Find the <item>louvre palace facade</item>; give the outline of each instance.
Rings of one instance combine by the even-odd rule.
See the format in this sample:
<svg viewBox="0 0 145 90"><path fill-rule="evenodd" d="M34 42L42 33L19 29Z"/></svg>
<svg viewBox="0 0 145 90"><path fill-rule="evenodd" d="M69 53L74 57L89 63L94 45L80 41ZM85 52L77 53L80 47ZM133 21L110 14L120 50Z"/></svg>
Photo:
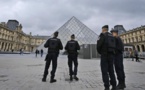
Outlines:
<svg viewBox="0 0 145 90"><path fill-rule="evenodd" d="M145 26L142 26L135 28L131 30L129 30L119 36L123 39L121 40L125 43L124 44L128 45L126 44L131 45L133 45L133 48L139 51L140 52L145 52Z"/></svg>
<svg viewBox="0 0 145 90"><path fill-rule="evenodd" d="M19 51L21 49L26 52L31 52L33 51L46 40L46 37L38 36L32 36L31 33L29 35L24 33L22 29L22 25L20 24L19 23L17 20L9 20L7 23L3 22L0 23L0 52L4 52Z"/></svg>

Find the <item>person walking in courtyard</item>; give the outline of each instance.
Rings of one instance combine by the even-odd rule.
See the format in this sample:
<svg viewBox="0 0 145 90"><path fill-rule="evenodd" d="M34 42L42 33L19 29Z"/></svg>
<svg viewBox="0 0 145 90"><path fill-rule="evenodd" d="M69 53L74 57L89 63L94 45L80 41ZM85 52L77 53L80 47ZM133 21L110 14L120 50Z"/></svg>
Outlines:
<svg viewBox="0 0 145 90"><path fill-rule="evenodd" d="M36 49L35 54L37 58L38 50L39 49Z"/></svg>
<svg viewBox="0 0 145 90"><path fill-rule="evenodd" d="M115 53L114 60L115 68L117 76L118 82L119 82L117 86L117 89L122 89L126 88L125 81L125 75L123 61L123 57L124 47L123 43L121 39L118 35L118 30L113 30L111 31L113 35L114 36L116 41L116 45L117 47L115 49Z"/></svg>
<svg viewBox="0 0 145 90"><path fill-rule="evenodd" d="M78 61L77 57L78 59L78 54L77 50L80 50L80 46L76 40L75 39L75 35L73 35L75 34L71 35L71 40L67 42L66 47L65 45L65 49L68 53L68 63L69 69L70 81L74 80L73 79L73 78L78 81L80 79L77 77L78 65ZM74 71L73 68L73 63L74 65ZM74 78L73 76L74 74Z"/></svg>
<svg viewBox="0 0 145 90"><path fill-rule="evenodd" d="M22 53L22 47L20 50L20 56Z"/></svg>
<svg viewBox="0 0 145 90"><path fill-rule="evenodd" d="M20 55L23 55L23 48L21 48L20 51Z"/></svg>
<svg viewBox="0 0 145 90"><path fill-rule="evenodd" d="M97 50L100 55L101 53L101 68L102 76L104 84L105 90L109 90L110 84L112 85L112 89L111 90L117 90L116 89L116 78L114 72L114 64L113 62L115 49L116 47L115 39L112 35L112 34L108 32L108 27L109 29L108 25L106 25L102 27L102 32L99 37L99 40L97 42Z"/></svg>
<svg viewBox="0 0 145 90"><path fill-rule="evenodd" d="M140 62L139 59L139 55L137 50L134 50L134 54L136 59L136 62Z"/></svg>
<svg viewBox="0 0 145 90"><path fill-rule="evenodd" d="M48 54L46 56L45 60L46 62L43 76L42 81L42 82L46 82L46 79L48 74L48 70L50 66L51 60L52 62L52 69L51 74L50 83L53 83L57 81L58 80L54 79L56 70L57 68L57 59L59 54L59 50L62 50L63 48L62 44L60 39L57 38L59 33L60 32L55 32L54 35L54 37L47 40L47 41L44 45L45 48L48 48Z"/></svg>
<svg viewBox="0 0 145 90"><path fill-rule="evenodd" d="M41 51L41 58L43 55L43 49L41 49L40 53Z"/></svg>
<svg viewBox="0 0 145 90"><path fill-rule="evenodd" d="M131 57L133 62L134 60L134 53L133 49L130 49L130 59Z"/></svg>

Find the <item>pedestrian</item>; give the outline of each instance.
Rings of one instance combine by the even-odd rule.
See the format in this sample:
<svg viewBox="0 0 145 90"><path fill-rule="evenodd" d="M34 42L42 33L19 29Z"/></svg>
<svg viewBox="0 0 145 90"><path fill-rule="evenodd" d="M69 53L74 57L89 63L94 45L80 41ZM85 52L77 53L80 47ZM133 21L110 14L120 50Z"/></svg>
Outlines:
<svg viewBox="0 0 145 90"><path fill-rule="evenodd" d="M23 48L21 48L21 55L23 55Z"/></svg>
<svg viewBox="0 0 145 90"><path fill-rule="evenodd" d="M12 50L12 54L14 52L13 48Z"/></svg>
<svg viewBox="0 0 145 90"><path fill-rule="evenodd" d="M112 85L112 89L111 90L116 90L116 78L114 72L114 64L113 62L115 50L116 46L115 39L112 35L112 34L108 32L108 30L109 26L107 25L106 25L102 27L102 32L99 36L99 40L97 42L97 50L100 55L101 53L101 68L102 76L104 84L105 90L110 90L110 83Z"/></svg>
<svg viewBox="0 0 145 90"><path fill-rule="evenodd" d="M130 49L130 59L131 57L133 62L134 60L134 53L133 49Z"/></svg>
<svg viewBox="0 0 145 90"><path fill-rule="evenodd" d="M35 54L37 58L38 50L39 49L36 49Z"/></svg>
<svg viewBox="0 0 145 90"><path fill-rule="evenodd" d="M80 79L77 77L78 65L78 54L77 50L80 50L80 46L76 40L75 39L75 35L73 35L75 34L71 35L71 40L67 42L66 46L65 47L66 52L67 50L68 56L68 63L69 69L70 81L74 80L73 79L73 78L78 81ZM73 68L73 63L74 65L74 71ZM74 74L74 78L73 76Z"/></svg>
<svg viewBox="0 0 145 90"><path fill-rule="evenodd" d="M140 62L139 59L139 55L137 50L134 50L135 58L136 58L136 62Z"/></svg>
<svg viewBox="0 0 145 90"><path fill-rule="evenodd" d="M116 41L115 40L116 43L117 48L116 46L115 51L114 61L115 69L117 76L118 82L117 89L122 89L126 88L125 81L125 74L124 70L123 59L124 45L121 39L118 35L118 30L113 30L111 31L113 35L114 36Z"/></svg>
<svg viewBox="0 0 145 90"><path fill-rule="evenodd" d="M40 53L41 51L41 58L43 55L43 49L41 49Z"/></svg>
<svg viewBox="0 0 145 90"><path fill-rule="evenodd" d="M45 48L48 48L48 54L46 56L45 60L46 62L43 76L42 81L42 82L46 82L46 79L48 74L48 70L50 66L51 60L52 62L52 69L51 74L50 83L53 83L57 81L58 80L54 79L56 70L57 68L57 59L59 54L59 50L62 50L63 48L62 44L60 39L57 38L59 33L60 32L55 32L54 35L54 37L47 40L47 41L44 45Z"/></svg>
<svg viewBox="0 0 145 90"><path fill-rule="evenodd" d="M20 56L22 53L22 47L20 50Z"/></svg>

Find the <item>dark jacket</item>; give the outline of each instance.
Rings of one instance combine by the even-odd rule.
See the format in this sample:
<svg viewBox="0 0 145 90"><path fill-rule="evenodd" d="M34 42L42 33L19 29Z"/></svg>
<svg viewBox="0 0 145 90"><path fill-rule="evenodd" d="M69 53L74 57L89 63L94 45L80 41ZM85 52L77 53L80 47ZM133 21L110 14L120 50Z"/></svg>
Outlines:
<svg viewBox="0 0 145 90"><path fill-rule="evenodd" d="M74 40L69 40L71 41L68 41L65 47L65 49L68 53L69 54L73 53L78 54L77 50L80 50L80 46L78 42ZM69 50L69 46L71 43L75 43L76 47L75 49L71 51Z"/></svg>
<svg viewBox="0 0 145 90"><path fill-rule="evenodd" d="M116 54L123 54L124 49L124 45L120 37L116 37L115 40L116 38L116 47L117 45L115 52L116 50Z"/></svg>
<svg viewBox="0 0 145 90"><path fill-rule="evenodd" d="M43 50L41 48L41 53L43 53Z"/></svg>
<svg viewBox="0 0 145 90"><path fill-rule="evenodd" d="M106 42L106 38L108 34L111 34L108 32L104 33L101 33L99 36L99 40L97 42L97 50L99 54L102 54L107 55L108 53L108 47Z"/></svg>
<svg viewBox="0 0 145 90"><path fill-rule="evenodd" d="M44 45L45 48L48 48L48 53L58 53L59 55L59 50L62 50L63 48L63 46L60 39L54 37L49 39L48 39L46 43ZM49 47L50 43L52 40L53 39L57 39L57 43L58 45L57 46L59 47L55 48L55 51L53 48L53 50Z"/></svg>

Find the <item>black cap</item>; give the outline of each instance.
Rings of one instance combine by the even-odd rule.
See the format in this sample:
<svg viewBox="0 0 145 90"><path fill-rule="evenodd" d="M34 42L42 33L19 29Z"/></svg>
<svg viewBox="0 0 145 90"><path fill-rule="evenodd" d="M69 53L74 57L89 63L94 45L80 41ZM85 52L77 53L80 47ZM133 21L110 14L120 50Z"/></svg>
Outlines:
<svg viewBox="0 0 145 90"><path fill-rule="evenodd" d="M107 28L108 30L109 26L107 25L105 25L101 28Z"/></svg>
<svg viewBox="0 0 145 90"><path fill-rule="evenodd" d="M57 37L59 33L57 30L54 34L55 37Z"/></svg>
<svg viewBox="0 0 145 90"><path fill-rule="evenodd" d="M118 30L113 29L112 31L111 29L111 33L115 32L118 33Z"/></svg>
<svg viewBox="0 0 145 90"><path fill-rule="evenodd" d="M73 38L76 36L73 34L70 36Z"/></svg>
<svg viewBox="0 0 145 90"><path fill-rule="evenodd" d="M58 34L60 32L57 31L53 34Z"/></svg>

